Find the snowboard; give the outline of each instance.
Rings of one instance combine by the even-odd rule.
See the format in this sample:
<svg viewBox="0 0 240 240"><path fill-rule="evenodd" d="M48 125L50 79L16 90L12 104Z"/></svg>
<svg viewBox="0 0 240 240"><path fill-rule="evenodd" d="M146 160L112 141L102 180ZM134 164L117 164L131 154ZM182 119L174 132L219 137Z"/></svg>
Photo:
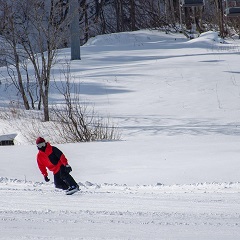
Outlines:
<svg viewBox="0 0 240 240"><path fill-rule="evenodd" d="M72 195L77 192L81 190L77 188L70 191L68 191L67 190L66 195Z"/></svg>

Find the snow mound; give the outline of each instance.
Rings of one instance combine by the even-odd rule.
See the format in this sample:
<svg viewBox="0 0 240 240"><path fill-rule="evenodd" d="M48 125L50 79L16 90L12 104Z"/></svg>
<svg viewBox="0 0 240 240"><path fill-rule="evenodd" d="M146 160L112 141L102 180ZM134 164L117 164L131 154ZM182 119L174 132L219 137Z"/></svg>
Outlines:
<svg viewBox="0 0 240 240"><path fill-rule="evenodd" d="M167 34L163 32L156 30L141 30L137 31L129 32L116 33L101 35L99 35L95 37L89 39L85 46L111 46L132 45L138 45L136 46L146 43L151 43L166 42L170 40L176 41L176 37L180 39L184 39L185 38L181 35L176 36L176 34Z"/></svg>
<svg viewBox="0 0 240 240"><path fill-rule="evenodd" d="M203 33L197 38L190 40L189 43L196 43L200 44L203 43L207 44L211 44L215 42L216 43L226 43L223 39L219 37L217 32L209 31L204 33Z"/></svg>
<svg viewBox="0 0 240 240"><path fill-rule="evenodd" d="M111 193L118 194L122 193L129 194L135 194L139 193L150 194L156 194L163 193L161 194L172 193L182 193L180 194L189 193L240 193L240 182L219 183L215 182L209 183L183 184L166 185L158 183L154 185L136 185L132 186L124 184L110 183L102 183L104 184L96 183L92 183L87 181L83 183L81 182L78 183L80 187L82 193ZM61 192L61 190L55 189L53 183L49 183L37 182L15 179L11 179L4 177L0 177L0 190L30 191L34 191Z"/></svg>

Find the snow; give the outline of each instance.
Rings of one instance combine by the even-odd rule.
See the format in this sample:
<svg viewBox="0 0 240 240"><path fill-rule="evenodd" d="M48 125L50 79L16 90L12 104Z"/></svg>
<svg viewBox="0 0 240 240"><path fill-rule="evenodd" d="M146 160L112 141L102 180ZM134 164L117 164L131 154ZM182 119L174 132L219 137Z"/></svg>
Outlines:
<svg viewBox="0 0 240 240"><path fill-rule="evenodd" d="M80 82L81 98L94 104L94 109L103 116L110 116L122 132L121 141L61 144L55 144L65 153L73 170L72 175L80 185L81 191L71 196L66 196L62 191L54 189L53 182L45 183L36 164L36 147L26 142L20 133L16 138L16 146L0 146L1 165L0 170L0 239L212 239L240 239L240 192L239 173L240 169L239 152L240 87L239 66L240 40L221 40L215 32L208 32L191 41L179 34L167 34L157 31L142 30L140 31L99 36L89 40L81 49L82 61L71 61L71 72L76 82ZM70 57L70 49L61 49L58 54L58 63L54 67L54 80L62 79L59 71ZM12 121L0 118L0 134L5 135L17 132ZM4 91L5 87L0 84L0 106L7 105L15 96ZM62 96L52 87L50 103L61 103ZM47 140L52 135L50 131L44 136ZM54 177L50 174L51 182Z"/></svg>

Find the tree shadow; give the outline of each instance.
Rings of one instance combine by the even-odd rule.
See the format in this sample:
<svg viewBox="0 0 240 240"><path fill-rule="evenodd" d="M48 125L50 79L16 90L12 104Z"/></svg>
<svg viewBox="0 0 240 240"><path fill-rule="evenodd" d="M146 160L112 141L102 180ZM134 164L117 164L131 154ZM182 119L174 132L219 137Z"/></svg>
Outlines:
<svg viewBox="0 0 240 240"><path fill-rule="evenodd" d="M86 95L100 95L98 96L105 95L118 94L131 92L133 92L123 87L117 87L109 86L103 83L99 83L81 82L73 82L69 88L71 96L83 94ZM50 95L51 101L58 102L63 100L64 96L63 97L64 88L66 88L66 82L60 81L55 81L55 82L51 84L50 89L51 87ZM61 96L62 94L62 97L58 97Z"/></svg>
<svg viewBox="0 0 240 240"><path fill-rule="evenodd" d="M224 62L226 60L206 60L204 61L198 61L200 62L204 62L213 63Z"/></svg>
<svg viewBox="0 0 240 240"><path fill-rule="evenodd" d="M240 70L239 72L237 71L224 71L224 72L236 74L240 74Z"/></svg>
<svg viewBox="0 0 240 240"><path fill-rule="evenodd" d="M120 117L119 123L120 122L122 123L121 130L127 130L131 136L132 135L145 134L150 136L161 135L175 136L176 135L191 135L195 136L216 134L219 135L240 136L240 122L235 122L221 123L216 119L207 119L183 118L185 119L179 118L163 118L155 116L143 117L139 117L129 116L127 117Z"/></svg>

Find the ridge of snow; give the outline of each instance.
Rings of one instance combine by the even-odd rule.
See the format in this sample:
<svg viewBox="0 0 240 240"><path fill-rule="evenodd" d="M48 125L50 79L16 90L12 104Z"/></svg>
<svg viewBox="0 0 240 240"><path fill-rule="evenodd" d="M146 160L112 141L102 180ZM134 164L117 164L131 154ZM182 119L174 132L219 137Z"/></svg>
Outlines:
<svg viewBox="0 0 240 240"><path fill-rule="evenodd" d="M228 43L225 40L220 37L219 36L217 32L211 31L207 31L209 32L205 32L201 34L200 35L198 38L195 38L188 41L190 43L197 43L197 44L201 43L212 44L213 42L218 43Z"/></svg>
<svg viewBox="0 0 240 240"><path fill-rule="evenodd" d="M135 193L139 192L144 193L202 193L240 193L240 182L226 182L222 183L214 182L210 183L206 182L207 183L182 184L166 185L159 183L155 185L139 185L131 186L126 184L108 183L92 183L88 181L84 183L78 182L82 193L87 192L92 192L99 193L97 192L114 193L119 193L123 192L128 193ZM51 183L35 182L16 179L11 179L4 177L0 177L0 190L7 190L5 189L14 190L20 190L20 189L28 191L42 191L47 189L51 191L62 191L60 190L55 190L53 184Z"/></svg>

